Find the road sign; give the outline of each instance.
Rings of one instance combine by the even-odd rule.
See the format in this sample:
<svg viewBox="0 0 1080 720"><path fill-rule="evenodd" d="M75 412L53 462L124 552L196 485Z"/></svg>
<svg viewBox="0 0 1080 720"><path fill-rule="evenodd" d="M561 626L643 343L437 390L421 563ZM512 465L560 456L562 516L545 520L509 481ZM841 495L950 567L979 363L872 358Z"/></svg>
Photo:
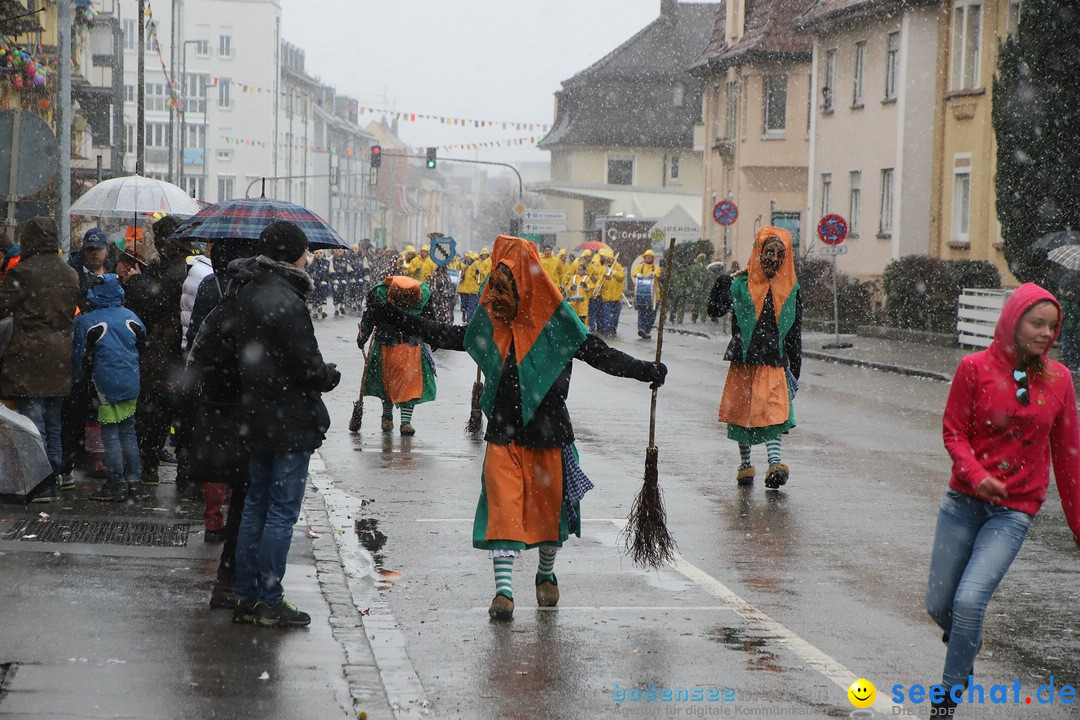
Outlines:
<svg viewBox="0 0 1080 720"><path fill-rule="evenodd" d="M522 215L522 233L549 234L566 232L568 227L568 213L564 211L557 211L526 208Z"/></svg>
<svg viewBox="0 0 1080 720"><path fill-rule="evenodd" d="M444 266L450 263L456 255L456 243L455 239L449 236L432 238L430 248L430 256L434 263L439 266Z"/></svg>
<svg viewBox="0 0 1080 720"><path fill-rule="evenodd" d="M724 200L717 203L713 209L713 216L715 221L724 226L731 225L737 220L738 214L738 210L736 204L729 200Z"/></svg>
<svg viewBox="0 0 1080 720"><path fill-rule="evenodd" d="M848 225L845 219L841 216L837 214L828 214L820 219L817 229L818 234L822 241L829 245L836 245L842 242L846 237L848 233Z"/></svg>
<svg viewBox="0 0 1080 720"><path fill-rule="evenodd" d="M526 210L525 206L520 202L514 206L513 211L516 216L520 218Z"/></svg>
<svg viewBox="0 0 1080 720"><path fill-rule="evenodd" d="M0 112L0 196L27 196L42 190L55 175L59 156L56 137L43 119L33 113L16 109Z"/></svg>
<svg viewBox="0 0 1080 720"><path fill-rule="evenodd" d="M846 246L838 245L832 245L821 248L820 254L824 256L833 256L845 254L849 251Z"/></svg>

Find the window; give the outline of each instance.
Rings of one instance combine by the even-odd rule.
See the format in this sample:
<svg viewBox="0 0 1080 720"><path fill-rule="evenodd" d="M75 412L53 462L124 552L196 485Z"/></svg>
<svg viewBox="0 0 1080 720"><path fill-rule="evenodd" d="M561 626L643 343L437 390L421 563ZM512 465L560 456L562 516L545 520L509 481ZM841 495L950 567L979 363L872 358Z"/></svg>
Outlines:
<svg viewBox="0 0 1080 720"><path fill-rule="evenodd" d="M821 91L823 96L822 112L828 114L834 112L834 104L836 77L836 48L825 51L823 67L822 87Z"/></svg>
<svg viewBox="0 0 1080 720"><path fill-rule="evenodd" d="M863 107L864 101L864 78L866 59L866 42L862 41L855 44L855 48L853 71L853 95L852 106L856 108Z"/></svg>
<svg viewBox="0 0 1080 720"><path fill-rule="evenodd" d="M234 176L227 176L219 175L218 180L218 202L234 198L234 188L235 180Z"/></svg>
<svg viewBox="0 0 1080 720"><path fill-rule="evenodd" d="M201 39L195 41L194 45L195 49L195 54L200 57L208 57L210 52L209 47L209 41Z"/></svg>
<svg viewBox="0 0 1080 720"><path fill-rule="evenodd" d="M674 155L670 157L669 173L669 177L672 181L676 181L679 179L680 167L680 156Z"/></svg>
<svg viewBox="0 0 1080 720"><path fill-rule="evenodd" d="M970 153L963 153L954 157L954 175L952 205L952 229L951 238L952 242L967 245L969 241L971 173L972 159Z"/></svg>
<svg viewBox="0 0 1080 720"><path fill-rule="evenodd" d="M231 99L230 95L231 79L222 77L219 80L218 90L219 88L218 101L218 105L220 109L227 109L231 107Z"/></svg>
<svg viewBox="0 0 1080 720"><path fill-rule="evenodd" d="M1021 0L1009 0L1007 12L1007 19L1006 28L1008 37L1014 37L1018 34L1021 10Z"/></svg>
<svg viewBox="0 0 1080 720"><path fill-rule="evenodd" d="M685 87L681 84L675 84L673 91L673 105L676 107L682 107L685 103Z"/></svg>
<svg viewBox="0 0 1080 720"><path fill-rule="evenodd" d="M145 123L145 142L147 147L168 147L169 131L169 123L150 122Z"/></svg>
<svg viewBox="0 0 1080 720"><path fill-rule="evenodd" d="M146 52L157 52L156 33L151 31L156 29L156 24L152 20L147 22L147 26L144 30L144 47Z"/></svg>
<svg viewBox="0 0 1080 720"><path fill-rule="evenodd" d="M890 237L892 229L893 201L893 169L890 168L881 170L881 188L880 211L879 237Z"/></svg>
<svg viewBox="0 0 1080 720"><path fill-rule="evenodd" d="M821 202L820 215L823 216L830 214L831 196L831 185L832 177L831 173L821 173Z"/></svg>
<svg viewBox="0 0 1080 720"><path fill-rule="evenodd" d="M710 137L718 139L727 135L722 135L723 127L723 115L727 110L727 106L720 103L726 102L726 98L722 95L719 83L714 83L710 89L711 104L713 111L709 116L712 131Z"/></svg>
<svg viewBox="0 0 1080 720"><path fill-rule="evenodd" d="M204 185L203 178L199 176L183 176L183 186L190 196L197 199L203 198L204 194Z"/></svg>
<svg viewBox="0 0 1080 720"><path fill-rule="evenodd" d="M725 114L724 137L731 140L735 139L737 130L738 86L738 82L732 81L726 84L725 93Z"/></svg>
<svg viewBox="0 0 1080 720"><path fill-rule="evenodd" d="M129 151L134 152L136 148L136 136L134 124L126 124L125 128L126 134L126 147Z"/></svg>
<svg viewBox="0 0 1080 720"><path fill-rule="evenodd" d="M960 0L954 5L951 56L951 89L956 90L971 89L979 86L979 57L981 26L981 4L964 0Z"/></svg>
<svg viewBox="0 0 1080 720"><path fill-rule="evenodd" d="M125 102L130 103L136 103L135 93L134 85L125 85L124 88L125 98Z"/></svg>
<svg viewBox="0 0 1080 720"><path fill-rule="evenodd" d="M764 79L763 127L765 138L780 139L785 137L786 123L786 107L787 75L766 75Z"/></svg>
<svg viewBox="0 0 1080 720"><path fill-rule="evenodd" d="M897 97L897 79L899 67L899 56L900 32L889 33L887 40L886 63L885 92L885 101L894 101Z"/></svg>
<svg viewBox="0 0 1080 720"><path fill-rule="evenodd" d="M185 147L190 148L196 148L205 149L206 130L205 126L199 125L186 125L186 132Z"/></svg>
<svg viewBox="0 0 1080 720"><path fill-rule="evenodd" d="M607 184L614 185L633 185L634 162L632 158L614 157L609 157L607 163Z"/></svg>
<svg viewBox="0 0 1080 720"><path fill-rule="evenodd" d="M147 82L145 88L144 109L147 111L168 111L167 96L168 87L162 82Z"/></svg>
<svg viewBox="0 0 1080 720"><path fill-rule="evenodd" d="M847 219L850 237L857 238L859 233L859 218L861 207L861 171L851 171L849 174L849 206Z"/></svg>
<svg viewBox="0 0 1080 720"><path fill-rule="evenodd" d="M189 74L185 80L185 94L186 111L193 113L202 113L206 112L207 91L207 75L197 74Z"/></svg>
<svg viewBox="0 0 1080 720"><path fill-rule="evenodd" d="M231 35L224 34L219 36L219 56L223 58L231 58L233 54L231 42Z"/></svg>
<svg viewBox="0 0 1080 720"><path fill-rule="evenodd" d="M137 28L134 19L124 19L122 22L122 32L124 40L124 50L134 51L136 49L137 37Z"/></svg>

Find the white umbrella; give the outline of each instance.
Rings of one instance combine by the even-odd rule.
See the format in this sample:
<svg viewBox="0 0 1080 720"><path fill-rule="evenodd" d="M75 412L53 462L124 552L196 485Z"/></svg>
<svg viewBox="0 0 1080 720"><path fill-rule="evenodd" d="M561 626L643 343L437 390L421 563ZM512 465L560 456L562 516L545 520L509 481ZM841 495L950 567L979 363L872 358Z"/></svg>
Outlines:
<svg viewBox="0 0 1080 720"><path fill-rule="evenodd" d="M199 204L180 187L164 181L135 175L103 181L92 187L71 206L70 212L74 215L123 219L149 215L158 212L185 218L195 215L200 209Z"/></svg>
<svg viewBox="0 0 1080 720"><path fill-rule="evenodd" d="M0 404L0 500L26 502L50 477L52 470L39 432L30 420Z"/></svg>
<svg viewBox="0 0 1080 720"><path fill-rule="evenodd" d="M1080 271L1080 245L1064 245L1050 251L1047 256L1049 260L1058 264L1071 271Z"/></svg>

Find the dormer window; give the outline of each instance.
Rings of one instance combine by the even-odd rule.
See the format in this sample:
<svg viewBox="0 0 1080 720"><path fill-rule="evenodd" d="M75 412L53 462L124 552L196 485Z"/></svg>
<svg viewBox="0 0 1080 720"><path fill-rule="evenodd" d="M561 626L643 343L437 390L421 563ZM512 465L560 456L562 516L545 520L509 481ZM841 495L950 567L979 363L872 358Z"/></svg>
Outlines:
<svg viewBox="0 0 1080 720"><path fill-rule="evenodd" d="M681 84L675 84L673 91L673 105L676 107L682 107L685 103L685 87Z"/></svg>

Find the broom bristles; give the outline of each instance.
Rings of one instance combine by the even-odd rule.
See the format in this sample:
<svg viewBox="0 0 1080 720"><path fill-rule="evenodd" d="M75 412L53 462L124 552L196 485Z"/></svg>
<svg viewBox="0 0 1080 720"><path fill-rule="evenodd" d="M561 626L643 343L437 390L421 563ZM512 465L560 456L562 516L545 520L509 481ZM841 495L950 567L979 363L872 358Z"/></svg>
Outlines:
<svg viewBox="0 0 1080 720"><path fill-rule="evenodd" d="M361 428L363 416L363 405L362 400L359 399L354 401L352 414L349 425L349 431L354 433L358 432Z"/></svg>
<svg viewBox="0 0 1080 720"><path fill-rule="evenodd" d="M639 566L656 568L674 559L677 546L666 525L666 513L658 480L658 448L650 446L646 452L645 473L643 487L633 502L628 518L628 524L624 532L624 544L626 550L635 564Z"/></svg>
<svg viewBox="0 0 1080 720"><path fill-rule="evenodd" d="M480 404L480 399L483 393L484 387L484 382L475 382L472 390L471 407L469 419L465 431L472 434L481 433L483 425L483 416Z"/></svg>

